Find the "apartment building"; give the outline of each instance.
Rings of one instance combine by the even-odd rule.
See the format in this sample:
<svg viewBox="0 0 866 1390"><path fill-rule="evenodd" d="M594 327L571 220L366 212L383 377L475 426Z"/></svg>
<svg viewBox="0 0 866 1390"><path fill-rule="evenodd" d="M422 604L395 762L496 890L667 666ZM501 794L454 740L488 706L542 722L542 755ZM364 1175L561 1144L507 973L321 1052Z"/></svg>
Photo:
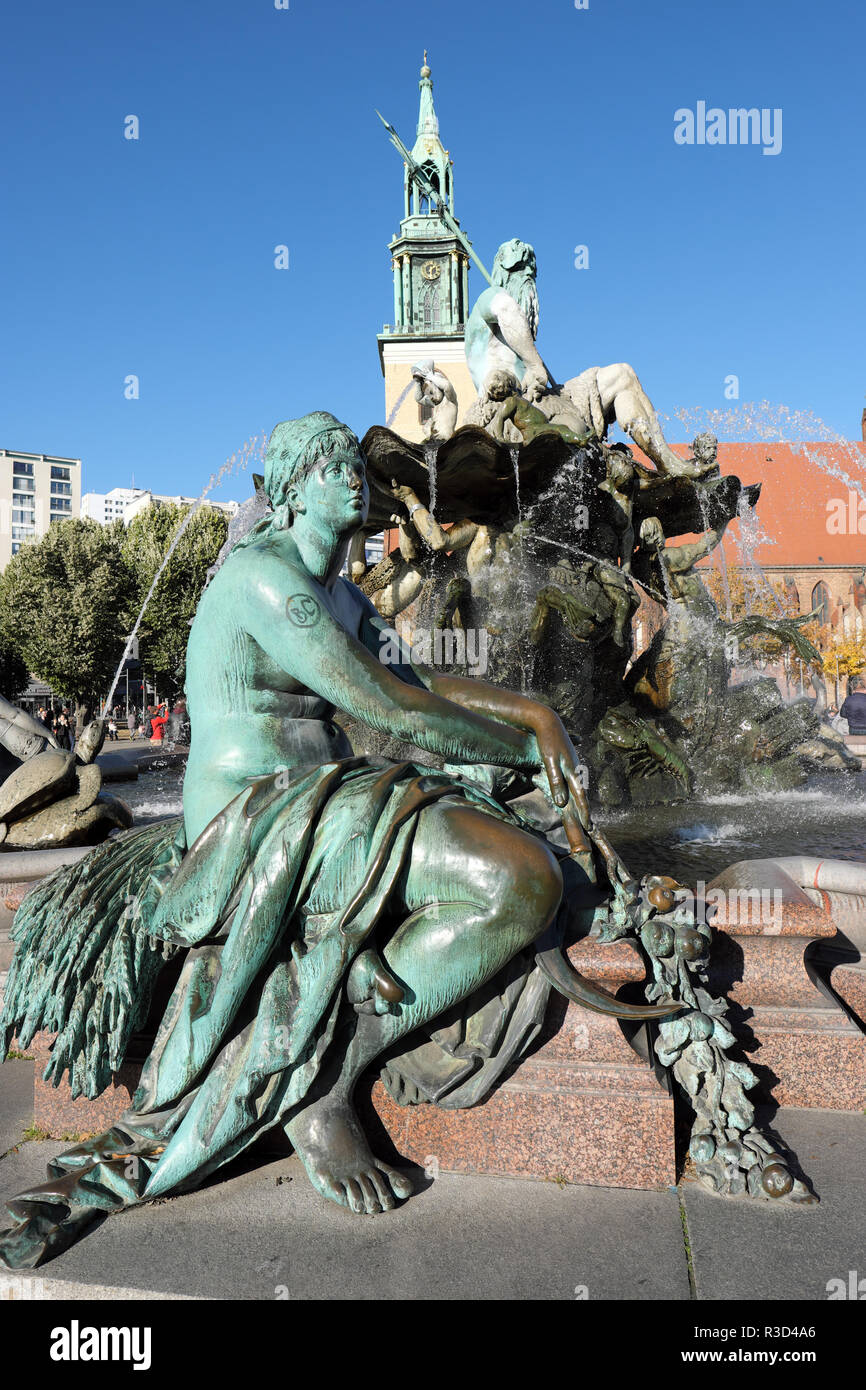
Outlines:
<svg viewBox="0 0 866 1390"><path fill-rule="evenodd" d="M0 449L0 570L4 567L21 546L44 535L52 521L79 517L81 502L81 460L5 449Z"/></svg>
<svg viewBox="0 0 866 1390"><path fill-rule="evenodd" d="M105 494L88 492L83 495L81 501L81 515L106 525L120 518L127 526L136 515L150 506L172 504L188 507L196 502L196 498L183 495L170 495L154 494L149 489L115 487ZM232 517L240 505L236 502L209 502L205 504L225 512Z"/></svg>

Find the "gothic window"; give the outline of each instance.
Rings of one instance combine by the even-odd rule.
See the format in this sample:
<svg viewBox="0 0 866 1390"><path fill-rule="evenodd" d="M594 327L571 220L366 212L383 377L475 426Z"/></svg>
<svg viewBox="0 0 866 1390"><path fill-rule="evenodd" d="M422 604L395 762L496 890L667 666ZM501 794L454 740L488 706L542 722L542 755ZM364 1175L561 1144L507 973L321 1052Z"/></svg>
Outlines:
<svg viewBox="0 0 866 1390"><path fill-rule="evenodd" d="M438 195L440 187L438 173L434 164L428 163L422 166L422 170L431 185ZM421 193L419 200L419 209L422 215L432 214L434 210L434 202Z"/></svg>
<svg viewBox="0 0 866 1390"><path fill-rule="evenodd" d="M823 625L829 624L831 612L829 591L825 581L820 581L813 587L811 598L811 604L813 612L817 607L820 611L817 616L819 622Z"/></svg>
<svg viewBox="0 0 866 1390"><path fill-rule="evenodd" d="M440 304L438 288L429 288L423 299L423 316L424 328L429 331L438 327L440 320Z"/></svg>

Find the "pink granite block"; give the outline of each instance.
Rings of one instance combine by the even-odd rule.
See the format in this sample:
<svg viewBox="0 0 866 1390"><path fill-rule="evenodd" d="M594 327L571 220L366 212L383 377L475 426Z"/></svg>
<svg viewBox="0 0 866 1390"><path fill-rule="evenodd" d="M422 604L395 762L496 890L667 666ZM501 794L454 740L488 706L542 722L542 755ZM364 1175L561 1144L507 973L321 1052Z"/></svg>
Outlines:
<svg viewBox="0 0 866 1390"><path fill-rule="evenodd" d="M859 963L844 963L833 966L830 977L830 985L844 1001L866 1028L866 962Z"/></svg>
<svg viewBox="0 0 866 1390"><path fill-rule="evenodd" d="M428 1168L434 1161L439 1170L462 1173L484 1173L628 1188L654 1188L676 1181L671 1100L646 1069L651 1085L626 1089L619 1069L585 1068L583 1074L589 1085L581 1087L565 1066L561 1078L544 1071L535 1077L527 1062L513 1081L506 1082L482 1105L458 1112L431 1105L397 1106L377 1081L371 1101L399 1153Z"/></svg>
<svg viewBox="0 0 866 1390"><path fill-rule="evenodd" d="M57 1088L41 1078L48 1063L53 1035L45 1031L36 1034L28 1051L34 1055L36 1061L34 1087L34 1126L54 1138L61 1138L74 1134L83 1138L107 1130L129 1106L140 1076L141 1064L126 1062L115 1076L112 1086L94 1100L83 1097L72 1099L68 1083L65 1078Z"/></svg>
<svg viewBox="0 0 866 1390"><path fill-rule="evenodd" d="M832 917L812 902L794 881L769 860L739 862L724 871L708 886L708 893L721 890L725 897L712 919L714 942L709 979L714 992L724 994L736 1004L732 1024L759 1073L766 1067L761 1086L778 1104L847 1110L866 1106L866 1037L827 990L819 987L805 966L805 949L813 942L829 943L837 934Z"/></svg>
<svg viewBox="0 0 866 1390"><path fill-rule="evenodd" d="M8 882L3 885L3 906L14 913L20 906L25 896L37 885L31 881L26 882Z"/></svg>

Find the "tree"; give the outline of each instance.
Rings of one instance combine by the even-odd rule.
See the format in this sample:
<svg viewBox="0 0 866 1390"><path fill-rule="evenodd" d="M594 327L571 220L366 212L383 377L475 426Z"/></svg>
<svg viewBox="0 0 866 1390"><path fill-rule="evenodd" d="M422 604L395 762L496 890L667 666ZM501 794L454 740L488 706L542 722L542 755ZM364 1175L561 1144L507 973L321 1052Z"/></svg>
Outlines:
<svg viewBox="0 0 866 1390"><path fill-rule="evenodd" d="M798 599L780 583L760 582L753 572L730 566L724 577L717 568L701 568L699 572L716 604L721 618L727 620L730 606L730 621L738 622L754 614L769 619L799 617ZM748 639L751 652L756 656L775 662L782 654L785 644L771 634L757 633ZM803 630L813 642L815 624L810 624Z"/></svg>
<svg viewBox="0 0 866 1390"><path fill-rule="evenodd" d="M15 645L0 635L0 695L13 702L27 687L29 676L28 666Z"/></svg>
<svg viewBox="0 0 866 1390"><path fill-rule="evenodd" d="M207 571L214 562L227 536L228 518L224 512L205 505L198 510L186 526L145 610L139 632L141 659L147 675L167 696L183 688L189 627L206 582ZM133 518L123 540L123 556L133 584L134 600L127 616L130 632L154 580L190 508L171 504L151 505Z"/></svg>
<svg viewBox="0 0 866 1390"><path fill-rule="evenodd" d="M866 640L862 634L838 637L834 634L821 648L824 659L823 669L825 674L837 681L859 675L866 667Z"/></svg>
<svg viewBox="0 0 866 1390"><path fill-rule="evenodd" d="M72 519L53 523L41 540L24 546L12 557L0 579L0 636L18 650L29 670L75 704L77 724L80 728L95 698L106 692L122 653L124 638L124 611L130 602L130 581L123 559L118 525L106 528L89 519Z"/></svg>

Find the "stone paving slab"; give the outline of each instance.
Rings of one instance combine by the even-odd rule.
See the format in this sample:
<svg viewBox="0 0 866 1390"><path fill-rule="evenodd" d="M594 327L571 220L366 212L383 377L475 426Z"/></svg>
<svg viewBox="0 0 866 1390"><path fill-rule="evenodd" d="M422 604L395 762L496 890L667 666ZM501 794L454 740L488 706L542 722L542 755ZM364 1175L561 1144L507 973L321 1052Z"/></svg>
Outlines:
<svg viewBox="0 0 866 1390"><path fill-rule="evenodd" d="M34 1063L30 1060L8 1060L0 1068L0 1156L19 1142L24 1130L32 1124L34 1107Z"/></svg>
<svg viewBox="0 0 866 1390"><path fill-rule="evenodd" d="M849 1270L859 1271L859 1278L866 1278L866 1117L856 1113L809 1109L780 1110L771 1125L793 1149L821 1199L818 1207L794 1208L726 1200L715 1197L693 1182L683 1182L680 1189L685 1207L697 1295L701 1300L827 1300L827 1282L837 1277L848 1281Z"/></svg>
<svg viewBox="0 0 866 1390"><path fill-rule="evenodd" d="M0 1301L79 1301L83 1302L148 1301L168 1302L173 1301L207 1301L196 1299L193 1295L179 1294L132 1288L100 1286L50 1278L39 1270L30 1270L17 1275L0 1271Z"/></svg>
<svg viewBox="0 0 866 1390"><path fill-rule="evenodd" d="M431 1182L418 1175L423 1190L401 1209L373 1218L357 1217L318 1197L294 1155L233 1176L194 1193L112 1216L71 1249L37 1272L83 1289L133 1288L201 1298L267 1300L278 1298L347 1300L506 1299L574 1300L581 1285L590 1299L689 1299L689 1286L676 1193L559 1186L554 1183L444 1175ZM0 1162L0 1201L44 1177L44 1164L63 1144L27 1143Z"/></svg>
<svg viewBox="0 0 866 1390"><path fill-rule="evenodd" d="M375 1218L356 1217L315 1195L296 1157L238 1165L197 1192L113 1216L68 1252L26 1277L42 1280L45 1299L274 1299L280 1293L293 1299L517 1299L572 1300L583 1286L590 1300L630 1299L688 1301L691 1295L677 1192L638 1191L445 1174L432 1182L417 1170L418 1196L394 1212ZM698 1300L826 1300L829 1279L866 1278L866 1117L828 1110L783 1110L772 1126L794 1149L822 1199L818 1206L802 1209L719 1200L687 1180L679 1187L688 1227L696 1294ZM32 1062L18 1061L0 1066L0 1154L19 1141L32 1116ZM44 1178L46 1162L66 1144L26 1141L0 1160L0 1202Z"/></svg>

